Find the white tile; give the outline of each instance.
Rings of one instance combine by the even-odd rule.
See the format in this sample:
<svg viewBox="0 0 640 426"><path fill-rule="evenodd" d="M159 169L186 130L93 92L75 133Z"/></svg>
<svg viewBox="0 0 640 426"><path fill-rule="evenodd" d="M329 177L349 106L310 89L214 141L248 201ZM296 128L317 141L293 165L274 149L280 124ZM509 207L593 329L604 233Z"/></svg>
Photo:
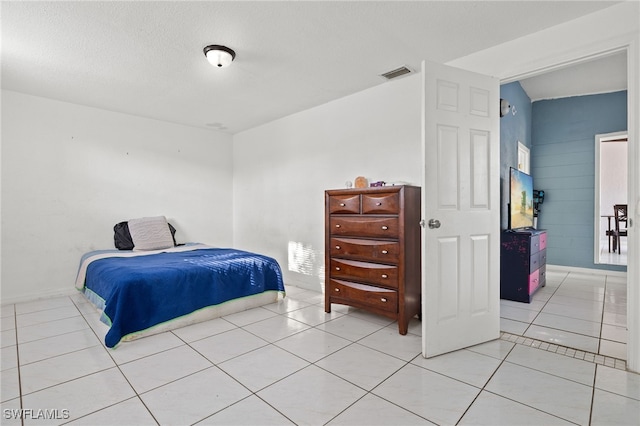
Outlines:
<svg viewBox="0 0 640 426"><path fill-rule="evenodd" d="M501 363L499 359L466 350L460 350L427 359L420 356L415 358L412 362L413 364L477 387L481 388L485 385Z"/></svg>
<svg viewBox="0 0 640 426"><path fill-rule="evenodd" d="M17 328L24 327L45 323L56 320L73 317L81 315L79 310L72 303L71 306L67 306L22 314L18 314L16 317Z"/></svg>
<svg viewBox="0 0 640 426"><path fill-rule="evenodd" d="M250 395L249 391L215 366L185 377L141 395L142 400L160 424L192 424L203 419L220 410Z"/></svg>
<svg viewBox="0 0 640 426"><path fill-rule="evenodd" d="M279 315L261 321L250 324L244 327L245 330L256 335L269 342L274 342L309 328L309 326L303 323L284 316Z"/></svg>
<svg viewBox="0 0 640 426"><path fill-rule="evenodd" d="M311 305L307 302L306 302L288 297L283 298L285 299L279 299L277 302L263 306L263 308L270 310L276 313L281 314L297 310Z"/></svg>
<svg viewBox="0 0 640 426"><path fill-rule="evenodd" d="M1 402L0 404L0 408L3 414L2 421L2 426L22 426L20 411L21 407L19 398Z"/></svg>
<svg viewBox="0 0 640 426"><path fill-rule="evenodd" d="M539 312L544 306L546 302L541 301L533 300L529 303L518 302L509 300L501 299L500 302L500 306L503 307L503 306L508 307L520 309L524 309L532 311Z"/></svg>
<svg viewBox="0 0 640 426"><path fill-rule="evenodd" d="M412 334L400 335L395 324L392 324L361 339L357 342L368 347L406 361L410 361L422 352L422 338Z"/></svg>
<svg viewBox="0 0 640 426"><path fill-rule="evenodd" d="M48 407L54 407L59 410L68 410L70 421L131 398L136 394L122 374L116 367L108 370L103 371L33 393L23 396L23 406L35 408ZM40 419L34 419L30 421L25 420L25 424L39 425L46 424L55 424L59 422L47 422Z"/></svg>
<svg viewBox="0 0 640 426"><path fill-rule="evenodd" d="M20 344L19 348L20 364L25 365L48 358L96 346L101 346L101 342L96 336L91 329L87 328L81 330L53 337L33 341Z"/></svg>
<svg viewBox="0 0 640 426"><path fill-rule="evenodd" d="M0 372L0 399L4 402L16 398L20 396L20 390L19 381L18 368L14 368L10 369L7 369Z"/></svg>
<svg viewBox="0 0 640 426"><path fill-rule="evenodd" d="M136 391L142 393L166 384L173 381L209 367L211 363L201 355L196 352L192 349L186 346L181 346L176 348L121 365L120 368Z"/></svg>
<svg viewBox="0 0 640 426"><path fill-rule="evenodd" d="M224 320L228 321L233 324L240 327L259 321L276 316L277 314L270 310L260 307L255 308L239 312L229 315L223 317Z"/></svg>
<svg viewBox="0 0 640 426"><path fill-rule="evenodd" d="M101 426L124 425L149 426L154 426L158 424L138 397L135 397L98 411L68 423L75 426Z"/></svg>
<svg viewBox="0 0 640 426"><path fill-rule="evenodd" d="M375 314L363 309L358 309L350 312L350 315L355 318L361 319L367 321L384 326L387 326L395 322L395 321L387 317L381 315Z"/></svg>
<svg viewBox="0 0 640 426"><path fill-rule="evenodd" d="M89 326L85 319L81 316L76 316L68 318L61 319L41 324L17 328L18 342L22 343L45 338L61 335L67 333L89 328Z"/></svg>
<svg viewBox="0 0 640 426"><path fill-rule="evenodd" d="M317 362L316 365L339 376L352 383L365 389L370 390L390 376L405 364L402 360L398 359L356 343L346 347L323 359Z"/></svg>
<svg viewBox="0 0 640 426"><path fill-rule="evenodd" d="M328 322L319 325L318 328L351 341L356 341L382 328L382 325L356 318L349 314Z"/></svg>
<svg viewBox="0 0 640 426"><path fill-rule="evenodd" d="M180 346L184 344L180 339L170 332L166 332L155 335L153 335L131 341L119 343L115 348L110 348L109 353L117 364L123 364L129 362L170 349Z"/></svg>
<svg viewBox="0 0 640 426"><path fill-rule="evenodd" d="M595 364L566 356L521 345L516 345L507 358L506 361L560 377L590 386L593 384L595 373Z"/></svg>
<svg viewBox="0 0 640 426"><path fill-rule="evenodd" d="M627 346L625 343L615 342L607 340L601 339L598 353L602 355L619 359L626 360L627 358Z"/></svg>
<svg viewBox="0 0 640 426"><path fill-rule="evenodd" d="M226 372L252 391L255 392L309 365L308 362L280 348L273 345L268 345L242 355L219 364L218 367Z"/></svg>
<svg viewBox="0 0 640 426"><path fill-rule="evenodd" d="M604 339L618 342L623 343L627 343L627 338L628 332L626 327L617 326L608 324L602 324L602 329L601 338Z"/></svg>
<svg viewBox="0 0 640 426"><path fill-rule="evenodd" d="M529 326L529 324L504 318L500 318L500 331L506 332L518 335L523 335Z"/></svg>
<svg viewBox="0 0 640 426"><path fill-rule="evenodd" d="M468 350L490 356L501 360L505 358L515 345L515 343L499 339L491 341L477 345L467 348Z"/></svg>
<svg viewBox="0 0 640 426"><path fill-rule="evenodd" d="M604 311L610 313L626 315L627 313L627 305L625 300L625 303L605 303L604 306Z"/></svg>
<svg viewBox="0 0 640 426"><path fill-rule="evenodd" d="M604 311L602 319L603 324L608 324L617 326L626 327L627 325L627 317L625 314L621 314L606 312Z"/></svg>
<svg viewBox="0 0 640 426"><path fill-rule="evenodd" d="M552 314L589 321L600 322L602 317L602 307L596 308L575 305L575 306L557 304L550 302L545 305L545 306L541 312L544 313Z"/></svg>
<svg viewBox="0 0 640 426"><path fill-rule="evenodd" d="M422 321L415 317L409 321L407 332L418 336L422 336Z"/></svg>
<svg viewBox="0 0 640 426"><path fill-rule="evenodd" d="M271 426L292 425L294 424L276 410L254 395L252 395L207 418L196 424L199 426L209 425L228 426L253 426L257 425L264 426Z"/></svg>
<svg viewBox="0 0 640 426"><path fill-rule="evenodd" d="M8 317L3 317L0 321L0 331L4 331L14 329L16 328L16 325L15 316L6 316Z"/></svg>
<svg viewBox="0 0 640 426"><path fill-rule="evenodd" d="M64 307L71 307L75 306L71 300L68 296L63 296L59 297L56 297L36 300L27 302L19 303L15 304L15 312L19 315L38 311L42 311L52 309Z"/></svg>
<svg viewBox="0 0 640 426"><path fill-rule="evenodd" d="M111 358L102 346L95 346L90 348L53 357L29 364L20 367L21 377L21 388L23 394L27 394L68 381L114 367L115 365Z"/></svg>
<svg viewBox="0 0 640 426"><path fill-rule="evenodd" d="M437 424L455 424L462 416L468 407L478 394L480 389L414 365L408 364L372 391L373 394L377 395L430 421Z"/></svg>
<svg viewBox="0 0 640 426"><path fill-rule="evenodd" d="M500 308L500 317L516 321L531 323L535 319L538 314L538 311L535 311L508 306L502 305Z"/></svg>
<svg viewBox="0 0 640 426"><path fill-rule="evenodd" d="M600 332L601 322L597 322L589 321L552 314L542 312L535 320L533 324L545 327L553 328L594 337L600 337Z"/></svg>
<svg viewBox="0 0 640 426"><path fill-rule="evenodd" d="M315 362L324 357L352 343L351 342L335 335L314 328L312 328L283 339L274 344L310 362Z"/></svg>
<svg viewBox="0 0 640 426"><path fill-rule="evenodd" d="M601 365L597 365L597 369L595 387L609 392L618 394L626 397L635 399L640 401L640 376L639 374L612 368Z"/></svg>
<svg viewBox="0 0 640 426"><path fill-rule="evenodd" d="M312 365L260 391L257 395L284 415L297 425L313 425L324 424L351 405L365 394L364 390L315 366Z"/></svg>
<svg viewBox="0 0 640 426"><path fill-rule="evenodd" d="M174 330L171 332L184 341L189 343L227 331L237 328L236 326L222 318L217 318L207 321L191 325Z"/></svg>
<svg viewBox="0 0 640 426"><path fill-rule="evenodd" d="M17 346L7 346L0 349L0 362L1 366L0 370L5 370L15 368L18 366Z"/></svg>
<svg viewBox="0 0 640 426"><path fill-rule="evenodd" d="M548 413L579 424L587 424L589 420L592 388L581 384L538 371L509 363L503 363L485 389L502 396Z"/></svg>
<svg viewBox="0 0 640 426"><path fill-rule="evenodd" d="M16 345L16 330L14 329L10 329L8 330L0 331L0 347L5 348L3 347L14 346Z"/></svg>
<svg viewBox="0 0 640 426"><path fill-rule="evenodd" d="M565 331L535 325L531 325L524 335L535 339L554 344L573 348L589 352L597 352L599 342L598 338L591 337Z"/></svg>
<svg viewBox="0 0 640 426"><path fill-rule="evenodd" d="M330 313L326 313L322 307L317 305L310 305L287 313L286 316L303 323L311 326L315 326L343 315L343 314L334 310Z"/></svg>
<svg viewBox="0 0 640 426"><path fill-rule="evenodd" d="M15 316L15 308L14 304L2 304L4 305L0 305L0 317L3 319L7 317L11 317Z"/></svg>
<svg viewBox="0 0 640 426"><path fill-rule="evenodd" d="M482 425L503 426L526 425L534 426L547 425L571 425L574 424L527 406L485 391L483 391L457 425Z"/></svg>
<svg viewBox="0 0 640 426"><path fill-rule="evenodd" d="M367 394L327 424L329 426L375 425L401 425L405 426L414 425L429 425L434 424L408 411L386 401L372 394Z"/></svg>
<svg viewBox="0 0 640 426"><path fill-rule="evenodd" d="M232 330L193 342L191 346L212 362L216 364L253 350L268 344L266 341L242 329L234 329Z"/></svg>
<svg viewBox="0 0 640 426"><path fill-rule="evenodd" d="M640 401L597 389L595 389L593 399L593 408L592 412L591 425L595 426L604 425L608 425L625 426L623 425L636 426L639 424L640 414Z"/></svg>

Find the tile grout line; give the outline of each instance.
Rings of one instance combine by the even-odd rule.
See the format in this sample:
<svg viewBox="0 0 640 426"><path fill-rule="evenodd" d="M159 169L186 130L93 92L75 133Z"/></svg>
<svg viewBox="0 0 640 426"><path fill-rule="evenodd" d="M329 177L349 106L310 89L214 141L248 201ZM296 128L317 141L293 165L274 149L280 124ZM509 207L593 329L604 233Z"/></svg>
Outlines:
<svg viewBox="0 0 640 426"><path fill-rule="evenodd" d="M626 370L626 361L624 360L591 352L551 343L529 337L525 337L505 332L501 332L500 339L506 341L541 350L551 352L571 358L581 359L585 361L621 370Z"/></svg>

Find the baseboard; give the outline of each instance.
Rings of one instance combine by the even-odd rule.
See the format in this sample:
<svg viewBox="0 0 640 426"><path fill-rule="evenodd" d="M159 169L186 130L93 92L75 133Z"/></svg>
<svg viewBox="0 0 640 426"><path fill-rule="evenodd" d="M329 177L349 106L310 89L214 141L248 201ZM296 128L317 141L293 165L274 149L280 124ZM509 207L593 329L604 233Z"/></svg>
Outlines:
<svg viewBox="0 0 640 426"><path fill-rule="evenodd" d="M73 287L68 288L64 288L46 291L41 293L25 295L15 297L5 298L4 297L0 300L0 304L5 305L10 304L14 304L35 301L41 299L48 299L54 297L70 296L77 293L79 291Z"/></svg>
<svg viewBox="0 0 640 426"><path fill-rule="evenodd" d="M601 269L589 268L567 266L561 265L557 265L547 264L547 271L568 272L577 272L586 274L597 275L607 275L621 277L626 277L628 272L622 271L617 271Z"/></svg>

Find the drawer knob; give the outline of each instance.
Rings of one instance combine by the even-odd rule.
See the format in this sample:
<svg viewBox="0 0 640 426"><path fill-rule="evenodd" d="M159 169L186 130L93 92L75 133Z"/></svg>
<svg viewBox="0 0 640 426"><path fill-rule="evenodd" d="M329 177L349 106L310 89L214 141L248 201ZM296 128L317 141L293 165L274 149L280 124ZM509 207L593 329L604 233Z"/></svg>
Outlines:
<svg viewBox="0 0 640 426"><path fill-rule="evenodd" d="M381 202L377 202L376 204L377 206L381 206L383 204Z"/></svg>
<svg viewBox="0 0 640 426"><path fill-rule="evenodd" d="M381 277L386 279L387 277L388 279L388 275L386 274L382 274Z"/></svg>
<svg viewBox="0 0 640 426"><path fill-rule="evenodd" d="M388 251L386 250L382 250L381 253L384 254L388 254Z"/></svg>
<svg viewBox="0 0 640 426"><path fill-rule="evenodd" d="M386 303L387 301L387 299L386 298L382 298L380 299L382 303L383 302Z"/></svg>
<svg viewBox="0 0 640 426"><path fill-rule="evenodd" d="M340 203L341 208L342 207L345 207L347 205L344 203Z"/></svg>
<svg viewBox="0 0 640 426"><path fill-rule="evenodd" d="M334 291L336 292L340 292L340 289L339 288L335 288Z"/></svg>
<svg viewBox="0 0 640 426"><path fill-rule="evenodd" d="M336 267L335 269L336 271L340 271L341 268L340 267Z"/></svg>
<svg viewBox="0 0 640 426"><path fill-rule="evenodd" d="M334 247L338 250L340 250L341 247L338 245L337 245Z"/></svg>
<svg viewBox="0 0 640 426"><path fill-rule="evenodd" d="M382 226L381 229L384 230L388 230L388 226Z"/></svg>
<svg viewBox="0 0 640 426"><path fill-rule="evenodd" d="M342 226L340 224L336 224L335 226L336 228L340 228Z"/></svg>

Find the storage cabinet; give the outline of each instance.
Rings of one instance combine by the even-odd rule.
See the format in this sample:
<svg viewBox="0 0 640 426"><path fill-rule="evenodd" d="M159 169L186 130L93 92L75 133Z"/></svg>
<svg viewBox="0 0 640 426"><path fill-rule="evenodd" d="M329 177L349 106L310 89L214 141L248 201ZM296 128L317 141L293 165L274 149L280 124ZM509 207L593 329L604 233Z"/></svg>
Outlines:
<svg viewBox="0 0 640 426"><path fill-rule="evenodd" d="M546 285L546 248L547 234L545 230L526 229L522 230L507 230L502 232L501 243L501 276L500 295L501 299L530 303L533 295L538 289Z"/></svg>
<svg viewBox="0 0 640 426"><path fill-rule="evenodd" d="M420 313L420 299L421 267L420 188L412 186L391 186L374 188L329 190L325 191L325 312L331 312L331 303L349 305L398 320L399 334L406 334L409 320Z"/></svg>

